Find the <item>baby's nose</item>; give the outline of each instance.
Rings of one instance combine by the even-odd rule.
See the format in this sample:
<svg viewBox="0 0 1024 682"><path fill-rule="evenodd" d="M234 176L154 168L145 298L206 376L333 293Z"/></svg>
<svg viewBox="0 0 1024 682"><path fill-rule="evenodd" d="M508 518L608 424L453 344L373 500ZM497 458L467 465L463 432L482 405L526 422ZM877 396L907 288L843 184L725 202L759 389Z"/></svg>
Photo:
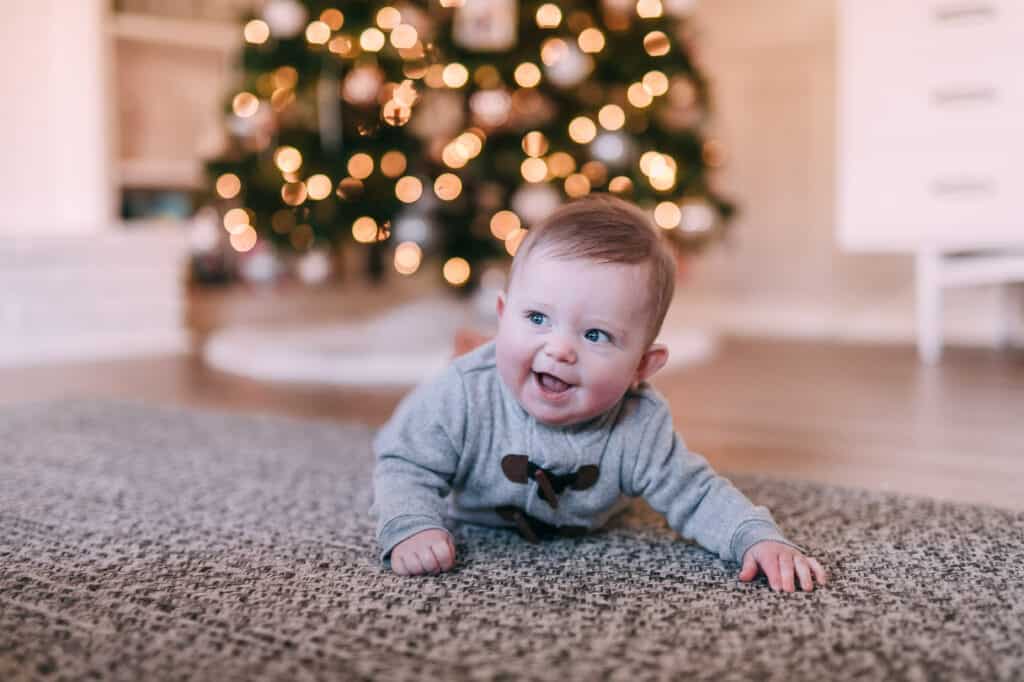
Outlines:
<svg viewBox="0 0 1024 682"><path fill-rule="evenodd" d="M560 335L557 335L549 339L545 347L546 354L553 359L559 362L570 364L575 363L576 359L576 353L573 345L571 341Z"/></svg>

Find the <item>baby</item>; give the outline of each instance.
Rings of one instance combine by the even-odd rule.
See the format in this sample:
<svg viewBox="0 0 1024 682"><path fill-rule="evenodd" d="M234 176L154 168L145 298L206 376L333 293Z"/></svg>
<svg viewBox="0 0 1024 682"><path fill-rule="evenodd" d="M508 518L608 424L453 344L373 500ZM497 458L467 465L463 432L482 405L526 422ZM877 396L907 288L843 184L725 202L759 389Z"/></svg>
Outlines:
<svg viewBox="0 0 1024 682"><path fill-rule="evenodd" d="M456 549L445 519L512 527L531 543L552 536L578 535L600 527L632 497L642 496L676 531L726 560L742 564L738 579L749 582L762 570L775 591L811 590L827 581L823 567L784 537L766 508L755 506L699 455L689 452L674 430L669 405L646 381L667 363L668 348L655 342L674 291L675 263L662 237L639 208L614 197L593 195L564 205L528 233L514 258L508 288L497 299L499 326L496 339L455 360L442 376L413 390L375 438L374 506L381 557L400 576L442 572L455 566Z"/></svg>

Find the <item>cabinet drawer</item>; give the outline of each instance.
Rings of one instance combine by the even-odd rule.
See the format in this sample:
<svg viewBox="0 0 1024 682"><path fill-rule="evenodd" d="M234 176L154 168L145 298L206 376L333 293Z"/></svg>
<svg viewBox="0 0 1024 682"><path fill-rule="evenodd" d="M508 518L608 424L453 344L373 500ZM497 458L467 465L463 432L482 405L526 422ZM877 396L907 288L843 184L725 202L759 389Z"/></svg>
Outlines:
<svg viewBox="0 0 1024 682"><path fill-rule="evenodd" d="M847 2L842 6L851 23L843 25L840 56L842 113L859 126L868 126L874 133L883 136L918 131L934 134L1019 127L1024 107L1024 83L1019 75L1024 68L1024 2L1017 0L934 0L910 2Z"/></svg>
<svg viewBox="0 0 1024 682"><path fill-rule="evenodd" d="M1024 214L1019 210L1020 197L1024 195L1024 177L1017 169L1024 150L1021 137L1008 138L998 135L983 135L972 139L937 139L915 136L878 143L864 143L856 153L849 155L841 173L840 198L840 227L845 242L852 246L911 246L927 242L950 247L1024 243Z"/></svg>
<svg viewBox="0 0 1024 682"><path fill-rule="evenodd" d="M1018 46L1024 26L1024 4L1018 0L897 0L882 2L875 0L847 0L842 4L841 17L844 38L851 37L871 49L894 57L900 53L927 51L947 52L954 59L965 50L971 51L980 47L1012 50Z"/></svg>
<svg viewBox="0 0 1024 682"><path fill-rule="evenodd" d="M970 59L940 64L900 57L886 64L865 60L850 66L844 75L842 115L849 118L852 125L863 127L878 136L899 136L911 131L933 135L968 134L975 130L1001 130L1007 133L1021 129L1024 116L1024 80L1019 75L1024 68L1024 49L1018 53L980 53Z"/></svg>

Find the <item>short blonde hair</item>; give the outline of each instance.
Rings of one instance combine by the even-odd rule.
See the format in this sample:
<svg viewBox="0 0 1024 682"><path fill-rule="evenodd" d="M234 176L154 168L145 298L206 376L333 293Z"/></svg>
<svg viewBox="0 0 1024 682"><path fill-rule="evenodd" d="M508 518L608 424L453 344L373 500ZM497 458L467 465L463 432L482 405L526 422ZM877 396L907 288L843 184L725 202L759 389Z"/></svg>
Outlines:
<svg viewBox="0 0 1024 682"><path fill-rule="evenodd" d="M552 257L566 259L581 259L599 263L649 264L649 293L647 305L649 311L648 344L652 343L660 331L673 296L676 276L676 261L665 238L642 210L633 204L608 194L596 193L564 204L527 232L514 257L510 279L514 279L517 268L538 248Z"/></svg>

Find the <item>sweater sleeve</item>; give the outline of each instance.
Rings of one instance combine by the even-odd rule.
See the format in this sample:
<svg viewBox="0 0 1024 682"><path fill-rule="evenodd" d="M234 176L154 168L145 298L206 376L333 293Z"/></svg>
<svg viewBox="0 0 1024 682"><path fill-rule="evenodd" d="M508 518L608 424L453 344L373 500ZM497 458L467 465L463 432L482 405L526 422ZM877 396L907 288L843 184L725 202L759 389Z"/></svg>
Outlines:
<svg viewBox="0 0 1024 682"><path fill-rule="evenodd" d="M461 373L452 366L440 377L417 388L402 400L391 419L383 426L374 438L373 447L376 459L374 474L374 501L370 513L377 518L376 535L382 561L388 560L393 547L405 539L421 531L434 528L446 529L444 522L445 498L450 492L464 443L467 407Z"/></svg>
<svg viewBox="0 0 1024 682"><path fill-rule="evenodd" d="M771 540L798 547L783 536L766 507L755 506L725 478L716 474L704 457L687 450L682 439L674 430L668 406L661 402L655 412L647 418L634 458L624 458L623 489L628 495L644 497L653 509L665 516L671 527L684 537L695 541L724 560L741 562L746 551L757 542ZM632 469L626 464L632 459Z"/></svg>

